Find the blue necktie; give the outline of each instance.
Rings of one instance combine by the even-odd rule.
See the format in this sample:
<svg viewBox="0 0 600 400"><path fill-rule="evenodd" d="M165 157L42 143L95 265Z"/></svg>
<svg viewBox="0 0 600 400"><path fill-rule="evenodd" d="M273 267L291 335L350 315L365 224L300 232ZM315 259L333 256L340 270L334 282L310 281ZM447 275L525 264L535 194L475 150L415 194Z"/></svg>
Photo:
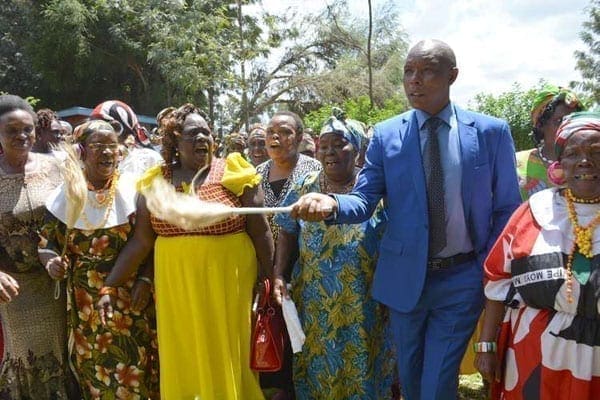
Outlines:
<svg viewBox="0 0 600 400"><path fill-rule="evenodd" d="M446 245L446 220L444 192L444 173L440 155L438 133L438 129L443 122L442 120L436 117L431 117L424 123L427 131L427 139L423 154L423 164L426 176L429 222L429 257L434 256L441 252Z"/></svg>

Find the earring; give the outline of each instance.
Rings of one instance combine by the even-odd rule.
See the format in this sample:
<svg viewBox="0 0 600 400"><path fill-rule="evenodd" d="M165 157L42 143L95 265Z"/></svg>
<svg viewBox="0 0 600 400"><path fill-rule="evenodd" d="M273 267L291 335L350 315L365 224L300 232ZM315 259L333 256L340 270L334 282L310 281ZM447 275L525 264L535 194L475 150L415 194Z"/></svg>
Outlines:
<svg viewBox="0 0 600 400"><path fill-rule="evenodd" d="M549 179L554 185L559 186L564 185L566 181L564 176L564 172L561 165L559 161L555 161L549 165L547 171L547 175Z"/></svg>

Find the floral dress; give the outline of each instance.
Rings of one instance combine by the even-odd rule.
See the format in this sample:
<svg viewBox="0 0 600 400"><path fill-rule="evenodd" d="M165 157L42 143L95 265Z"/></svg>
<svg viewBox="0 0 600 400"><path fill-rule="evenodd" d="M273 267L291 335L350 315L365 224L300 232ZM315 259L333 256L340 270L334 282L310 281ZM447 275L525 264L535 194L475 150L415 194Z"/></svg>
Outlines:
<svg viewBox="0 0 600 400"><path fill-rule="evenodd" d="M507 309L498 340L498 353L502 369L501 381L495 385L493 399L514 400L538 399L545 400L594 400L600 398L600 314L598 308L600 297L600 228L594 231L592 250L593 256L590 260L576 253L573 263L572 290L572 302L568 299L566 260L574 240L565 200L558 189L548 189L535 194L515 212L490 252L484 265L486 278L485 292L488 299L504 302ZM598 204L574 204L581 226L587 225L600 211Z"/></svg>
<svg viewBox="0 0 600 400"><path fill-rule="evenodd" d="M115 198L109 210L94 208L94 192L89 190L87 205L69 236L67 255L70 259L71 265L66 282L70 362L81 387L82 397L86 399L136 399L159 398L157 345L154 315L154 306L152 302L141 312L135 312L130 308L132 287L135 282L135 276L131 277L125 285L119 288L112 318L108 319L106 327L102 324L95 306L100 298L98 293L118 256L133 232L133 217L135 209L135 196L134 181L124 176L120 180ZM60 253L65 239L64 209L64 192L61 186L47 202L49 213L42 232L43 240L40 245L40 252Z"/></svg>
<svg viewBox="0 0 600 400"><path fill-rule="evenodd" d="M274 221L285 231L298 236L299 258L292 272L292 298L295 302L306 338L302 351L294 355L294 381L297 399L390 399L395 366L395 355L386 311L369 295L378 252L378 243L383 233L386 218L383 208L379 207L372 218L362 224L329 226L322 222L308 222L292 219L288 214L278 214ZM322 191L318 173L312 173L293 186L283 205L290 205L305 193Z"/></svg>
<svg viewBox="0 0 600 400"><path fill-rule="evenodd" d="M0 372L0 399L68 399L70 384L66 356L66 315L65 296L54 299L54 284L41 264L37 254L38 232L42 225L45 211L44 200L61 181L57 166L52 156L30 153L35 158L33 171L26 174L7 174L0 168L0 255L0 269L14 278L19 283L19 294L9 303L0 304L0 316L4 332L4 350Z"/></svg>

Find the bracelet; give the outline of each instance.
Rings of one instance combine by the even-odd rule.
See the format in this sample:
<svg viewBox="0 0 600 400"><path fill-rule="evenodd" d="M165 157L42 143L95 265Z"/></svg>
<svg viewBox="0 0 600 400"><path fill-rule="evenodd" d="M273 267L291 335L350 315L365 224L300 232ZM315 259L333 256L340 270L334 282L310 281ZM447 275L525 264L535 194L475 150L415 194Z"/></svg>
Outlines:
<svg viewBox="0 0 600 400"><path fill-rule="evenodd" d="M136 280L144 282L148 284L152 287L153 285L153 281L149 278L145 276L138 276Z"/></svg>
<svg viewBox="0 0 600 400"><path fill-rule="evenodd" d="M104 286L99 289L98 294L101 296L108 295L114 297L118 296L117 295L117 288L108 286Z"/></svg>
<svg viewBox="0 0 600 400"><path fill-rule="evenodd" d="M473 344L473 348L474 352L479 353L495 353L497 349L497 346L495 342L476 342L474 343Z"/></svg>

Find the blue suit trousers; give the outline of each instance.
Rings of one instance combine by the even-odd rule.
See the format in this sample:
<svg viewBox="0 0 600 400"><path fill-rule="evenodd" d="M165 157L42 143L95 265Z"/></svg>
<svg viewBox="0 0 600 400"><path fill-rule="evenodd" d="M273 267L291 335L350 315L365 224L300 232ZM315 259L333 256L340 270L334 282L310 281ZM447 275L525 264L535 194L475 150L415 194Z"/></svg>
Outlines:
<svg viewBox="0 0 600 400"><path fill-rule="evenodd" d="M469 341L482 310L484 301L482 277L482 268L475 260L444 270L427 272L424 289L415 308L409 312L401 312L390 310L392 328L398 356L398 367L404 400L457 400L459 367Z"/></svg>

